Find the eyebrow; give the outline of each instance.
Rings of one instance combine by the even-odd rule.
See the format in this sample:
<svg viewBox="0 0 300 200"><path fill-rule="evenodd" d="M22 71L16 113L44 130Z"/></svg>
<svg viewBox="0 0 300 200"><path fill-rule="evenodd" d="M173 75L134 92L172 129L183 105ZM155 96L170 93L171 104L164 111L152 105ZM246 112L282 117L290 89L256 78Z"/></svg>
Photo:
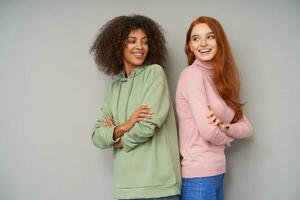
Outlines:
<svg viewBox="0 0 300 200"><path fill-rule="evenodd" d="M212 32L208 32L206 35L215 34ZM190 37L200 36L198 34L195 34Z"/></svg>
<svg viewBox="0 0 300 200"><path fill-rule="evenodd" d="M128 38L136 39L136 37L132 36L128 36ZM146 36L143 37L143 38L140 39L148 39L148 37Z"/></svg>

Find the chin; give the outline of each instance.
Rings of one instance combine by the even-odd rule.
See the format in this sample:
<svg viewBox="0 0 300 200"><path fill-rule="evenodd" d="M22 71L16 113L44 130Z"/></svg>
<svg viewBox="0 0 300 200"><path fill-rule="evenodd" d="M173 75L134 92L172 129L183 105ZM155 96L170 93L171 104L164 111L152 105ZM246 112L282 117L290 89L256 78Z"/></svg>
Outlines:
<svg viewBox="0 0 300 200"><path fill-rule="evenodd" d="M199 58L200 61L204 62L208 62L212 61L212 58Z"/></svg>
<svg viewBox="0 0 300 200"><path fill-rule="evenodd" d="M138 65L142 65L145 61L144 59L143 61L139 61L135 62L135 65L140 66Z"/></svg>
<svg viewBox="0 0 300 200"><path fill-rule="evenodd" d="M135 66L139 66L143 64L143 62L139 62L134 64Z"/></svg>

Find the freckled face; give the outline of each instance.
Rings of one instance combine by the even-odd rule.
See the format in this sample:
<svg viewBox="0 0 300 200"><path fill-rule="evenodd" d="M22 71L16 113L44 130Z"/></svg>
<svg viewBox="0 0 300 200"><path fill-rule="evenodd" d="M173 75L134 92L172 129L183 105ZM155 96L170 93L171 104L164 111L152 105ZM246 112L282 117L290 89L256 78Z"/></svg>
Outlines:
<svg viewBox="0 0 300 200"><path fill-rule="evenodd" d="M125 45L123 53L123 62L125 67L128 68L134 68L144 63L145 60L148 54L149 49L147 36L143 30L141 29L135 29L137 30L132 30L129 34L127 40L125 41Z"/></svg>
<svg viewBox="0 0 300 200"><path fill-rule="evenodd" d="M211 61L215 56L218 50L218 46L214 34L207 24L203 23L199 23L201 24L198 24L192 29L191 34L189 45L189 46L191 50L194 54L196 58L202 61L207 62Z"/></svg>

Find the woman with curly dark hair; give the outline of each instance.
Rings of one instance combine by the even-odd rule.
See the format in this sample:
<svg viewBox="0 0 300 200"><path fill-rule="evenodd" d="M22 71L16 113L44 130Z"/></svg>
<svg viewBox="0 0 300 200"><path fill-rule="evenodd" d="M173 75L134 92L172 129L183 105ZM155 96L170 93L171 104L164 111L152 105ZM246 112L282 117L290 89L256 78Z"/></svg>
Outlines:
<svg viewBox="0 0 300 200"><path fill-rule="evenodd" d="M114 152L114 196L119 199L158 199L175 200L179 199L181 180L177 132L173 107L170 98L168 86L165 74L161 65L166 58L165 40L160 26L151 19L140 15L119 16L106 23L101 29L92 47L91 51L100 70L106 74L117 77L107 94L92 136L93 143L98 147L103 149L112 147Z"/></svg>

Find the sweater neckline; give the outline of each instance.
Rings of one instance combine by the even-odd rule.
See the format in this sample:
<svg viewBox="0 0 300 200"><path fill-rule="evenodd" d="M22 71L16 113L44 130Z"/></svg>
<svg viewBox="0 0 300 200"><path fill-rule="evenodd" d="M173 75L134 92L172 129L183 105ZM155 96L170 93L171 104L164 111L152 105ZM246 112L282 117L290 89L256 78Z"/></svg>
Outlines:
<svg viewBox="0 0 300 200"><path fill-rule="evenodd" d="M212 64L207 62L204 62L198 59L195 59L193 64L199 67L205 74L209 75L209 77L213 78L214 74L214 68Z"/></svg>
<svg viewBox="0 0 300 200"><path fill-rule="evenodd" d="M126 81L130 78L132 78L136 76L145 69L146 66L144 65L140 65L142 66L139 66L133 69L133 70L129 76L127 78L125 75L125 70L122 71L119 76L120 76L121 81Z"/></svg>

